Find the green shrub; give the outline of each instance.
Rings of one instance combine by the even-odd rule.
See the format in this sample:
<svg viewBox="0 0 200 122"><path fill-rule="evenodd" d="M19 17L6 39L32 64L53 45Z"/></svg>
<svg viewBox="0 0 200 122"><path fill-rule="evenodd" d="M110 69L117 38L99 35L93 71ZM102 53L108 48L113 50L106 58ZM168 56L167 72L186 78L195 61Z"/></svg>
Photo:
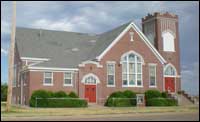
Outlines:
<svg viewBox="0 0 200 122"><path fill-rule="evenodd" d="M109 98L108 101L107 106L112 107L126 107L133 106L129 99L125 99L115 98Z"/></svg>
<svg viewBox="0 0 200 122"><path fill-rule="evenodd" d="M125 99L128 98L136 98L136 95L133 91L127 90L123 92L119 91L112 93L108 98L105 104L105 106L120 107L124 107L135 106L136 104L136 99Z"/></svg>
<svg viewBox="0 0 200 122"><path fill-rule="evenodd" d="M153 98L148 100L147 99L147 104L145 105L150 106L177 106L177 101L173 99L161 98Z"/></svg>
<svg viewBox="0 0 200 122"><path fill-rule="evenodd" d="M54 93L49 91L41 90L36 90L38 91L34 91L31 97L30 102L30 106L33 107L37 106L38 107L85 107L87 106L87 102L86 100L76 99L70 99L70 98L65 92L61 91ZM36 102L36 97L42 99L37 99L37 100ZM54 98L52 99L46 99L48 98ZM56 99L57 98L59 99Z"/></svg>
<svg viewBox="0 0 200 122"><path fill-rule="evenodd" d="M168 96L167 92L162 92L161 95L163 98L167 98Z"/></svg>
<svg viewBox="0 0 200 122"><path fill-rule="evenodd" d="M74 92L70 92L69 95L69 97L74 98L78 98L78 95Z"/></svg>
<svg viewBox="0 0 200 122"><path fill-rule="evenodd" d="M148 90L145 92L145 96L146 100L154 98L158 98L162 97L160 92L157 90Z"/></svg>
<svg viewBox="0 0 200 122"><path fill-rule="evenodd" d="M67 97L69 96L63 91L59 91L54 93L54 97L58 98Z"/></svg>
<svg viewBox="0 0 200 122"><path fill-rule="evenodd" d="M47 99L45 98L49 98L53 96L53 93L49 91L41 90L36 90L38 91L34 91L32 94L31 98L29 102L31 107L34 107L36 104L36 98L43 98L40 100L38 99L37 101L37 105L40 104L42 105L40 106L48 106Z"/></svg>
<svg viewBox="0 0 200 122"><path fill-rule="evenodd" d="M87 107L87 101L86 100L74 99L58 99L60 100L53 99L49 99L48 102L48 107L57 107L55 108L60 107Z"/></svg>
<svg viewBox="0 0 200 122"><path fill-rule="evenodd" d="M123 93L123 95L127 98L136 98L136 93L134 93L134 92L129 90L125 90Z"/></svg>
<svg viewBox="0 0 200 122"><path fill-rule="evenodd" d="M114 98L112 97L117 98L126 98L126 96L124 95L122 91L118 91L113 93L109 96L111 97Z"/></svg>
<svg viewBox="0 0 200 122"><path fill-rule="evenodd" d="M178 101L174 99L167 99L167 106L177 106L178 105Z"/></svg>
<svg viewBox="0 0 200 122"><path fill-rule="evenodd" d="M126 98L131 98L133 99L129 99L131 104L131 105L135 106L136 104L136 93L132 91L128 90L125 90L123 93Z"/></svg>

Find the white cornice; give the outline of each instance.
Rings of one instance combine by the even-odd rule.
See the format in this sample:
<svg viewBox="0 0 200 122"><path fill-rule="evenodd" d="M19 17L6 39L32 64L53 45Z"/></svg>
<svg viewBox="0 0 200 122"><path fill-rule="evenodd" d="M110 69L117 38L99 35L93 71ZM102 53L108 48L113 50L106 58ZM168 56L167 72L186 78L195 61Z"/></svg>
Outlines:
<svg viewBox="0 0 200 122"><path fill-rule="evenodd" d="M21 57L21 60L26 60L39 61L49 61L51 59L47 58L41 58L29 57Z"/></svg>
<svg viewBox="0 0 200 122"><path fill-rule="evenodd" d="M83 67L87 64L95 64L98 68L102 68L103 66L98 63L100 62L90 61L86 61L82 62L80 65L79 63L79 67Z"/></svg>

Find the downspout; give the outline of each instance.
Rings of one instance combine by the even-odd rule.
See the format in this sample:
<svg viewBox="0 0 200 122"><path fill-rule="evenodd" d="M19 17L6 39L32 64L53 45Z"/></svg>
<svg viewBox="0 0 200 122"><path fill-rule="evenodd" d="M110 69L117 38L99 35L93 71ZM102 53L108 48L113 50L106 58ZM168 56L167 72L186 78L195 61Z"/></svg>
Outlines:
<svg viewBox="0 0 200 122"><path fill-rule="evenodd" d="M79 97L80 97L79 94L79 69L77 72L77 85L78 87L77 92Z"/></svg>

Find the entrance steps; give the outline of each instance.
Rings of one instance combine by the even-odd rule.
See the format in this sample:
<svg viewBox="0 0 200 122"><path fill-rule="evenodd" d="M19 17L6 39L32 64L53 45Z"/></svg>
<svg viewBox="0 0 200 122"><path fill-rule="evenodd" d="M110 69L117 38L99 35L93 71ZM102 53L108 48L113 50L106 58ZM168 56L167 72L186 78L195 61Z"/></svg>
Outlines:
<svg viewBox="0 0 200 122"><path fill-rule="evenodd" d="M194 97L191 96L184 91L179 91L178 94L169 94L169 97L174 99L178 99L178 104L182 106L187 105L191 105L196 104L196 99L195 101Z"/></svg>

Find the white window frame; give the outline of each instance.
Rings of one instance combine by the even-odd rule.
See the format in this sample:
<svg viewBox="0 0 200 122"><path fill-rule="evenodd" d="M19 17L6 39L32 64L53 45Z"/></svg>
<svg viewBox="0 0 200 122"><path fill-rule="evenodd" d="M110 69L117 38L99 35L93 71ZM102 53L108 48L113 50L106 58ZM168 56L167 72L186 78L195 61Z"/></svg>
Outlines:
<svg viewBox="0 0 200 122"><path fill-rule="evenodd" d="M134 32L130 31L132 32L129 32L130 37L130 41L133 42L134 41L133 36L134 36Z"/></svg>
<svg viewBox="0 0 200 122"><path fill-rule="evenodd" d="M157 64L150 63L149 66L149 87L152 88L156 88L157 86L157 81L156 76L157 72L156 74L157 70L156 68ZM155 85L150 85L151 80L150 76L151 77L150 75L151 73L150 72L150 68L151 66L155 66Z"/></svg>
<svg viewBox="0 0 200 122"><path fill-rule="evenodd" d="M143 58L142 56L133 51L131 51L125 54L121 57L121 64L126 63L127 67L127 71L126 75L127 73L126 79L127 77L127 83L128 81L127 85L124 85L123 82L123 70L122 68L124 67L122 66L121 70L122 69L122 87L143 87L143 72L142 74L143 70L143 67L144 63ZM134 63L136 64L135 67L135 73L133 73L135 76L135 85L130 85L129 82L129 76L130 78L129 74L130 76L129 69L129 65L130 63L128 59L130 57L128 57L130 54L134 54L136 57L135 57L134 58ZM137 75L140 74L141 76L141 85L137 85ZM138 73L137 70L137 64L140 63L141 65L141 73ZM137 58L135 58L138 57L139 57L141 61L142 62L137 62ZM122 59L126 56L127 56L127 61L125 61Z"/></svg>
<svg viewBox="0 0 200 122"><path fill-rule="evenodd" d="M53 72L45 71L43 75L44 75L43 80L43 85L46 86L53 86ZM45 78L51 78L52 81L51 84L45 83ZM51 77L45 77L45 73L51 73Z"/></svg>
<svg viewBox="0 0 200 122"><path fill-rule="evenodd" d="M115 66L116 62L114 61L108 61L107 64L107 87L115 87ZM113 75L113 79L114 77L113 81L113 85L109 85L108 82L108 75ZM112 65L114 70L113 73L114 74L108 74L108 65Z"/></svg>
<svg viewBox="0 0 200 122"><path fill-rule="evenodd" d="M164 70L163 74L164 72L164 77L177 77L177 71L175 67L175 66L170 63L165 66L164 65L164 69L163 72ZM175 73L174 75L167 75L165 74L166 70L168 67L172 67L174 69Z"/></svg>
<svg viewBox="0 0 200 122"><path fill-rule="evenodd" d="M73 78L74 80L73 75L74 73L70 71L66 71L68 72L63 72L63 78L64 76L63 80L64 78L63 82L63 86L73 86ZM71 79L70 77L71 83L72 84L67 84L65 83L65 79L69 79L70 78L65 78L65 73L70 73L71 75Z"/></svg>
<svg viewBox="0 0 200 122"><path fill-rule="evenodd" d="M174 32L172 32L169 30L162 32L163 47L163 51L168 52L175 52L175 37L173 33ZM172 35L173 39L171 40L166 37L165 38L165 34L169 33L171 37ZM169 46L171 47L168 47Z"/></svg>

